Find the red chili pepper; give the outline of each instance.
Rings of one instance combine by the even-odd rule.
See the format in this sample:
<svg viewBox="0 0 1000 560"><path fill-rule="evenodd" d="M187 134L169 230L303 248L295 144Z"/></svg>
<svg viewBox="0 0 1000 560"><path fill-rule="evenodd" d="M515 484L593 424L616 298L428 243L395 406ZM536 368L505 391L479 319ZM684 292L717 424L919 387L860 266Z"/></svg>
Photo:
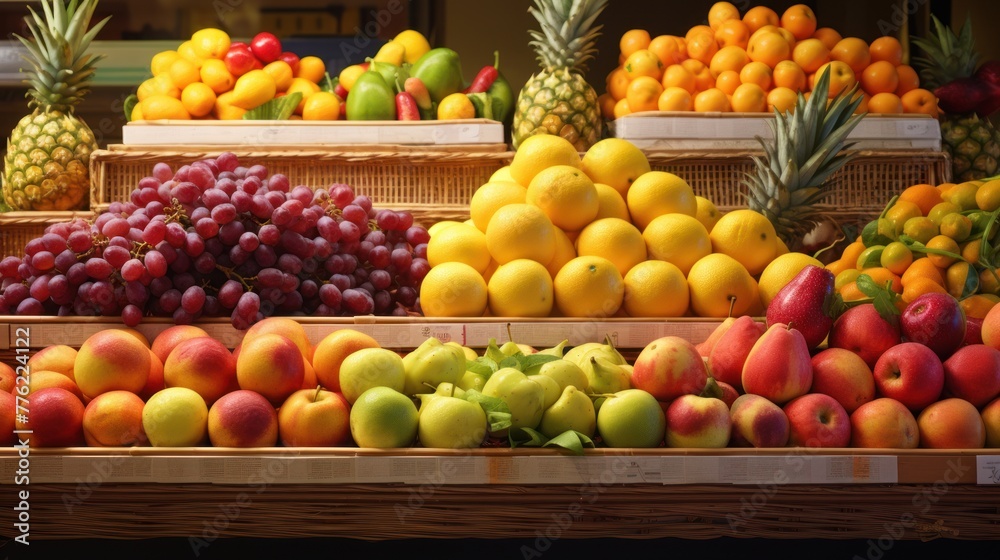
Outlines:
<svg viewBox="0 0 1000 560"><path fill-rule="evenodd" d="M408 77L403 84L403 90L413 96L419 108L426 110L432 109L432 101L426 86L420 78L414 77Z"/></svg>
<svg viewBox="0 0 1000 560"><path fill-rule="evenodd" d="M409 93L404 91L397 94L395 100L396 104L397 120L411 121L420 120L420 113L415 98Z"/></svg>
<svg viewBox="0 0 1000 560"><path fill-rule="evenodd" d="M484 93L491 87L499 75L499 51L494 51L495 63L491 66L485 66L481 69L472 82L469 87L464 90L464 93Z"/></svg>
<svg viewBox="0 0 1000 560"><path fill-rule="evenodd" d="M342 84L338 83L335 87L333 93L339 97L342 102L346 100L348 93L348 91Z"/></svg>

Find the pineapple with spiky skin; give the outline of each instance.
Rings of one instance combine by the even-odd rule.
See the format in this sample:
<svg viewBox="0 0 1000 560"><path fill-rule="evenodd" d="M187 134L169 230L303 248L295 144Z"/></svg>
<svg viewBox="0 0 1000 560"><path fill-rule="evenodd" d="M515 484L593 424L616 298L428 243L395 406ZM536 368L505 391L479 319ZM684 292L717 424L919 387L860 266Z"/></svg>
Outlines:
<svg viewBox="0 0 1000 560"><path fill-rule="evenodd" d="M98 146L92 131L83 121L74 115L74 109L88 92L96 64L103 56L86 54L89 45L108 19L104 19L88 31L89 24L97 4L96 0L41 0L44 19L29 6L30 15L24 18L34 41L15 35L28 50L27 60L34 69L27 80L29 104L35 110L20 120L8 139L4 173L3 198L12 210L48 211L82 209L88 205L90 155Z"/></svg>
<svg viewBox="0 0 1000 560"><path fill-rule="evenodd" d="M541 70L530 78L521 90L517 101L512 130L512 144L515 149L528 136L541 133L561 136L571 142L581 153L601 139L603 124L596 91L585 79L586 63L594 57L596 39L602 26L594 26L595 20L607 4L607 0L535 0L535 5L528 10L540 24L541 31L531 31L531 44L537 55Z"/></svg>
<svg viewBox="0 0 1000 560"><path fill-rule="evenodd" d="M773 123L773 140L767 142L760 138L766 157L752 157L756 172L747 174L746 180L748 207L763 214L772 222L779 237L792 249L801 245L803 238L819 224L829 219L817 205L828 195L827 182L853 155L845 150L854 144L846 142L846 138L864 115L854 113L862 99L855 89L840 93L828 103L829 73L825 73L819 77L811 95L807 100L800 92L794 111L783 113L776 111Z"/></svg>
<svg viewBox="0 0 1000 560"><path fill-rule="evenodd" d="M940 116L942 147L952 158L952 181L966 181L995 176L1000 168L1000 132L987 118L982 118L973 111L944 113ZM925 52L925 56L913 58L914 65L920 70L921 87L934 91L950 83L970 78L976 73L979 57L975 50L971 27L971 19L967 18L962 28L958 34L932 16L933 23L935 28L929 39L915 37L912 42Z"/></svg>

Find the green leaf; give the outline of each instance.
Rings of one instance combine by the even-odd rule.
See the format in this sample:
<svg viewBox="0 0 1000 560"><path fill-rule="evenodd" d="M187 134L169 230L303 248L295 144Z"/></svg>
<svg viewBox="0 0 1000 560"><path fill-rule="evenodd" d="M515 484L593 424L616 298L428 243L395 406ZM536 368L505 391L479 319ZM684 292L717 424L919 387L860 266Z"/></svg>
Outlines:
<svg viewBox="0 0 1000 560"><path fill-rule="evenodd" d="M139 102L138 98L136 94L130 94L125 100L123 104L123 109L126 121L126 122L130 122L132 113L135 107Z"/></svg>
<svg viewBox="0 0 1000 560"><path fill-rule="evenodd" d="M470 402L478 403L486 413L490 432L497 432L511 427L511 415L510 410L506 402L499 398L485 395L474 389L470 389L465 391L464 399Z"/></svg>
<svg viewBox="0 0 1000 560"><path fill-rule="evenodd" d="M939 255L948 257L957 260L965 261L964 257L960 254L940 249L930 248L918 241L906 235L901 235L898 240L902 242L913 252L918 253Z"/></svg>
<svg viewBox="0 0 1000 560"><path fill-rule="evenodd" d="M512 368L517 369L522 372L521 365L518 355L513 356L508 356L502 359L498 364L499 369L508 368Z"/></svg>
<svg viewBox="0 0 1000 560"><path fill-rule="evenodd" d="M335 89L339 82L339 76L336 78L332 78L328 72L325 72L323 77L318 84L321 92L322 91L333 93Z"/></svg>
<svg viewBox="0 0 1000 560"><path fill-rule="evenodd" d="M519 446L526 447L542 447L549 439L535 429L523 428L511 428L508 433L508 439L512 449Z"/></svg>
<svg viewBox="0 0 1000 560"><path fill-rule="evenodd" d="M466 370L488 377L496 370L496 363L483 357L480 357L475 360L466 360Z"/></svg>
<svg viewBox="0 0 1000 560"><path fill-rule="evenodd" d="M583 455L585 447L593 448L595 445L591 438L579 432L572 430L567 430L544 443L542 447L561 447L571 452L575 455Z"/></svg>
<svg viewBox="0 0 1000 560"><path fill-rule="evenodd" d="M291 117L302 98L302 92L293 92L293 93L272 99L252 110L246 112L243 116L243 120L287 120Z"/></svg>
<svg viewBox="0 0 1000 560"><path fill-rule="evenodd" d="M883 319L893 324L897 321L900 314L899 310L894 303L902 298L890 288L891 284L888 281L884 287L876 283L868 274L862 274L856 280L857 286L862 293L871 298L875 308Z"/></svg>
<svg viewBox="0 0 1000 560"><path fill-rule="evenodd" d="M507 357L504 353L500 351L499 347L495 338L490 338L488 345L483 356L498 364Z"/></svg>
<svg viewBox="0 0 1000 560"><path fill-rule="evenodd" d="M548 354L533 353L526 355L522 354L516 357L518 360L521 371L526 371L530 368L546 363L561 359L554 355Z"/></svg>

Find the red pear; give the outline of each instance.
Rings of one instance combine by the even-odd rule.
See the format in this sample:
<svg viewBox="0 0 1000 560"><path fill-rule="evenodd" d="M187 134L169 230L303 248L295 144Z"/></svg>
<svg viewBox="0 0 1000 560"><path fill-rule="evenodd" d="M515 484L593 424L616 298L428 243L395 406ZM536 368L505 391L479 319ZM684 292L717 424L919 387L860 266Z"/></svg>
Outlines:
<svg viewBox="0 0 1000 560"><path fill-rule="evenodd" d="M781 289L777 293L768 306L766 313L767 326L780 323L791 325L801 333L805 339L808 349L813 350L827 338L834 320L827 313L830 298L833 296L835 277L829 269L815 265L807 265Z"/></svg>
<svg viewBox="0 0 1000 560"><path fill-rule="evenodd" d="M718 341L732 325L735 320L735 317L727 317L726 319L722 320L714 330L710 334L707 339L697 344L696 343L696 348L701 356L704 358L709 358L712 350Z"/></svg>
<svg viewBox="0 0 1000 560"><path fill-rule="evenodd" d="M763 396L775 403L781 405L808 392L812 384L813 373L810 352L804 337L798 330L782 323L775 323L767 328L751 349L742 371L742 386L746 393Z"/></svg>
<svg viewBox="0 0 1000 560"><path fill-rule="evenodd" d="M767 328L765 324L757 321L746 314L735 319L731 326L718 340L711 352L708 363L711 374L714 379L730 384L739 391L742 389L742 373L744 364L753 346Z"/></svg>

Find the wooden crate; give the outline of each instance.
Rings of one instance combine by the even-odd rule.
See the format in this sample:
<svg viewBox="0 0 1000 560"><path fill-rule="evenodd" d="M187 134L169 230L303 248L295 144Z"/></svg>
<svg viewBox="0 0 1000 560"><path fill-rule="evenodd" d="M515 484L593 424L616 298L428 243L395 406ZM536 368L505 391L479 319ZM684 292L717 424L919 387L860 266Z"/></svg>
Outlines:
<svg viewBox="0 0 1000 560"><path fill-rule="evenodd" d="M93 217L93 212L85 211L42 212L38 211L18 211L14 212L0 213L0 258L8 256L22 256L27 242L45 233L46 228L55 223L68 222L78 218L88 220Z"/></svg>

